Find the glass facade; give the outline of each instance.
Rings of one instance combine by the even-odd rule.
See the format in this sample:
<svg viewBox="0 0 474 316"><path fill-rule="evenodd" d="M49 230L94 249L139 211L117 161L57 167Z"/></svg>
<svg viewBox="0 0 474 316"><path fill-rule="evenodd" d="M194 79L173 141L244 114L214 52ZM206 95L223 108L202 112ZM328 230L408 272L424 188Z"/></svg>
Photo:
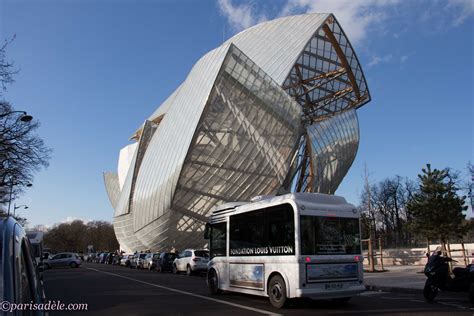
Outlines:
<svg viewBox="0 0 474 316"><path fill-rule="evenodd" d="M202 232L214 206L227 202L246 201L257 195L268 195L292 191L334 193L354 160L359 141L359 130L356 109L371 100L362 70L353 49L333 14L311 14L282 18L260 24L238 34L205 55L196 63L185 80L131 137L137 144L135 151L124 149L118 173L105 173L104 178L111 203L115 209L114 226L120 245L125 251L146 250L160 251L175 248L201 247L205 242L202 238Z"/></svg>

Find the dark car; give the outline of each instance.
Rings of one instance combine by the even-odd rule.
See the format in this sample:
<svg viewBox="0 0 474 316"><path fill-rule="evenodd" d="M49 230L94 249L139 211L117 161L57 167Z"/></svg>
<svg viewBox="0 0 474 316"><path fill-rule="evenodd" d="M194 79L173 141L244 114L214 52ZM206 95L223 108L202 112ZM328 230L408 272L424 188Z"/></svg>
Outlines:
<svg viewBox="0 0 474 316"><path fill-rule="evenodd" d="M112 264L115 265L120 265L120 262L122 258L122 255L120 255L116 254L113 258Z"/></svg>
<svg viewBox="0 0 474 316"><path fill-rule="evenodd" d="M174 260L178 257L178 253L174 253L164 252L165 253L161 253L159 258L157 261L156 266L156 270L159 272L170 271L171 273Z"/></svg>
<svg viewBox="0 0 474 316"><path fill-rule="evenodd" d="M2 255L0 258L0 301L21 304L44 304L45 300L44 289L40 269L36 263L30 243L26 234L22 227L11 217L0 219L0 252ZM44 311L36 311L34 315L44 315ZM17 315L23 314L18 312L12 314Z"/></svg>
<svg viewBox="0 0 474 316"><path fill-rule="evenodd" d="M114 259L115 255L114 253L110 253L106 256L105 263L106 264L112 264Z"/></svg>
<svg viewBox="0 0 474 316"><path fill-rule="evenodd" d="M93 262L96 263L100 263L100 259L102 254L104 253L100 252L98 253L97 253L93 259L92 263Z"/></svg>

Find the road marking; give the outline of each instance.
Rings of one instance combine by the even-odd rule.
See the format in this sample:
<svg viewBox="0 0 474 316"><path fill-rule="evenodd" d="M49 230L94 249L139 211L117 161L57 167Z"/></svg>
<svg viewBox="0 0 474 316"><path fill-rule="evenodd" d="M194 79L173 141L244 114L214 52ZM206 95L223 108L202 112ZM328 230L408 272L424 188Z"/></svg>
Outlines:
<svg viewBox="0 0 474 316"><path fill-rule="evenodd" d="M282 316L282 314L278 314L271 312L238 304L212 298L206 296L200 295L185 291L175 289L155 284L128 277L117 274L96 269L92 268L84 267L84 268L98 272L111 275L141 283L152 286L158 288L174 292L191 296L211 301L232 306L239 308L253 311L258 313L275 316Z"/></svg>
<svg viewBox="0 0 474 316"><path fill-rule="evenodd" d="M414 302L418 302L425 303L427 302L423 300L419 300L413 299L410 301Z"/></svg>
<svg viewBox="0 0 474 316"><path fill-rule="evenodd" d="M464 306L459 304L453 303L439 302L439 301L436 303L443 305L452 307L456 307L460 309L463 309L464 310L468 308Z"/></svg>
<svg viewBox="0 0 474 316"><path fill-rule="evenodd" d="M379 291L381 292L375 291L367 291L363 292L357 295L362 296L373 296L387 294L387 292Z"/></svg>
<svg viewBox="0 0 474 316"><path fill-rule="evenodd" d="M411 297L384 297L386 296L382 297L381 298L389 300L406 300L410 298Z"/></svg>

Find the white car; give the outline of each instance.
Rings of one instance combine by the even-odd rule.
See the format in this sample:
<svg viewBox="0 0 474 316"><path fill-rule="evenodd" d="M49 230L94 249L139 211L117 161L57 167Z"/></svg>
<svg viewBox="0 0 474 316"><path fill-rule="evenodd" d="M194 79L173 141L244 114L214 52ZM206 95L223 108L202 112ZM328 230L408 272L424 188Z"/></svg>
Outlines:
<svg viewBox="0 0 474 316"><path fill-rule="evenodd" d="M147 254L148 253L136 253L133 258L130 262L130 266L128 267L133 268L142 269L144 260Z"/></svg>
<svg viewBox="0 0 474 316"><path fill-rule="evenodd" d="M209 250L203 249L196 250L192 249L186 249L179 254L178 258L175 259L173 263L173 273L184 272L188 273L186 275L191 275L196 272L207 272L207 266L209 259Z"/></svg>

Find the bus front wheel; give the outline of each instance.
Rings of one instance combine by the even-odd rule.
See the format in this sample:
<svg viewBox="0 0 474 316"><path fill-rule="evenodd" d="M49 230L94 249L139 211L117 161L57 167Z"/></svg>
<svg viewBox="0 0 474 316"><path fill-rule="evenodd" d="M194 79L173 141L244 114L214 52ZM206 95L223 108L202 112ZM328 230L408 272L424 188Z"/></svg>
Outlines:
<svg viewBox="0 0 474 316"><path fill-rule="evenodd" d="M212 295L216 295L221 293L222 291L219 289L218 284L218 277L216 271L213 269L211 269L208 273L208 284L209 290Z"/></svg>
<svg viewBox="0 0 474 316"><path fill-rule="evenodd" d="M268 290L268 294L270 302L274 307L278 308L282 308L287 303L286 287L285 283L282 277L278 275L274 275L271 279L269 283Z"/></svg>

